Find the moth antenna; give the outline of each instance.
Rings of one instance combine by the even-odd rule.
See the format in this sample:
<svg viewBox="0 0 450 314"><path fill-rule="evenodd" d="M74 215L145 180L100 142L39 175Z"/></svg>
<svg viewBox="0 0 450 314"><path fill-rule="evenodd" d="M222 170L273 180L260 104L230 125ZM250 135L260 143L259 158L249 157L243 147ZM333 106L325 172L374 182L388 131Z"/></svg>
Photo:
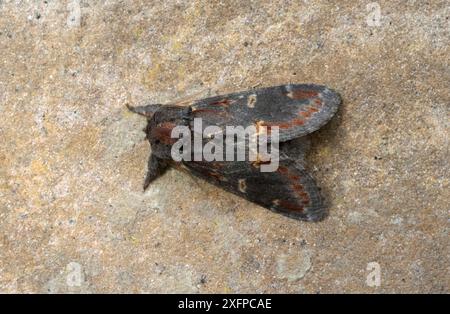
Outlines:
<svg viewBox="0 0 450 314"><path fill-rule="evenodd" d="M160 104L152 104L144 106L137 106L135 107L128 104L126 104L127 107L130 111L146 117L149 118L151 118L154 114L162 105Z"/></svg>

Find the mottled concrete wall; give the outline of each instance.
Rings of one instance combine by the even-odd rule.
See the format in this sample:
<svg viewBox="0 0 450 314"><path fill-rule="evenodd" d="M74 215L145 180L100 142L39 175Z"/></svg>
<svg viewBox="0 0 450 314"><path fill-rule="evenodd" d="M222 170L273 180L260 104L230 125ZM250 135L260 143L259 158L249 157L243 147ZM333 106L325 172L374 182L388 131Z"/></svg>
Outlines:
<svg viewBox="0 0 450 314"><path fill-rule="evenodd" d="M370 1L52 1L0 1L0 292L430 292L449 292L449 132L450 80L449 1L380 1L367 7ZM308 163L330 205L330 216L321 223L302 223L273 213L183 173L172 170L155 182L145 194L141 189L149 147L141 131L146 121L126 111L125 104L159 103L291 82L311 82L330 86L342 94L344 105L333 121L314 135ZM379 287L370 287L366 281L371 261L380 266L381 280Z"/></svg>

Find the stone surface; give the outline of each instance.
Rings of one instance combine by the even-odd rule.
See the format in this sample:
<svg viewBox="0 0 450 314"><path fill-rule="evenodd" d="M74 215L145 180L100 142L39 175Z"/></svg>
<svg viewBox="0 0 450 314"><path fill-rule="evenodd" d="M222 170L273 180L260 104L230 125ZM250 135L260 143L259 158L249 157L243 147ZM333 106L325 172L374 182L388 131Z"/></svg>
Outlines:
<svg viewBox="0 0 450 314"><path fill-rule="evenodd" d="M450 11L447 1L282 1L5 1L0 1L0 280L0 292L311 292L450 292L449 201ZM174 169L156 181L145 194L141 190L149 149L142 132L145 120L126 111L125 104L165 103L290 82L324 84L340 92L344 102L341 110L329 125L313 135L309 166L330 205L330 216L320 224L299 222L273 213ZM379 269L379 285L371 279Z"/></svg>

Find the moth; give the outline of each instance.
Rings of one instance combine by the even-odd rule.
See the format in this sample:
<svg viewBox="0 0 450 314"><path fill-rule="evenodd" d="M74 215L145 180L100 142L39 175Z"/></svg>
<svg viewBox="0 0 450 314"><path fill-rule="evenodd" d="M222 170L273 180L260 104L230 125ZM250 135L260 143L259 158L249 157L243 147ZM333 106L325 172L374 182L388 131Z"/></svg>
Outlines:
<svg viewBox="0 0 450 314"><path fill-rule="evenodd" d="M311 84L288 84L211 97L184 104L171 104L167 105L155 104L134 107L126 105L131 111L147 118L148 123L144 130L152 148L144 184L144 190L169 167L187 171L196 176L261 206L294 219L309 221L318 221L324 218L327 212L323 198L314 180L305 168L303 157L308 149L307 141L305 136L317 130L327 123L337 111L341 101L340 96L334 91L324 86ZM177 139L172 137L172 132L178 125L194 131L194 121L200 118L204 127L215 126L224 132L214 136L224 136L226 127L231 125L246 126L265 127L268 144L272 141L271 130L278 130L279 158L277 171L263 173L260 168L265 162L257 159L252 161L188 160L175 161L171 156L172 148ZM202 138L203 143L208 142L209 138Z"/></svg>

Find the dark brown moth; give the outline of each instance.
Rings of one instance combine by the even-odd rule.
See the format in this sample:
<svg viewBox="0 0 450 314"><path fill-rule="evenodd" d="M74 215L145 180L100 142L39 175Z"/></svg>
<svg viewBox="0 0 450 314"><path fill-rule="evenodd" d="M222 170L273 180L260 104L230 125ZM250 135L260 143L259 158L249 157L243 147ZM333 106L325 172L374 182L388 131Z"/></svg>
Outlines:
<svg viewBox="0 0 450 314"><path fill-rule="evenodd" d="M144 189L170 166L188 171L194 175L261 206L295 219L311 221L321 220L326 214L326 206L315 182L304 168L303 157L308 147L306 140L299 139L317 130L329 121L337 111L341 101L339 94L324 86L309 84L290 84L240 92L198 100L186 105L168 105L154 104L136 107L127 106L132 111L146 117L148 121L145 131L152 148L152 152L148 162L148 170L144 184ZM195 118L202 118L203 127L214 125L225 131L226 126L237 125L245 127L253 125L258 129L263 126L267 128L268 141L270 142L270 129L276 126L279 131L280 155L279 166L275 172L260 172L261 161L193 161L174 161L171 155L171 147L178 139L170 137L175 126L185 126L191 130L195 129L193 123ZM292 155L293 144L297 148ZM209 141L205 137L204 142Z"/></svg>

